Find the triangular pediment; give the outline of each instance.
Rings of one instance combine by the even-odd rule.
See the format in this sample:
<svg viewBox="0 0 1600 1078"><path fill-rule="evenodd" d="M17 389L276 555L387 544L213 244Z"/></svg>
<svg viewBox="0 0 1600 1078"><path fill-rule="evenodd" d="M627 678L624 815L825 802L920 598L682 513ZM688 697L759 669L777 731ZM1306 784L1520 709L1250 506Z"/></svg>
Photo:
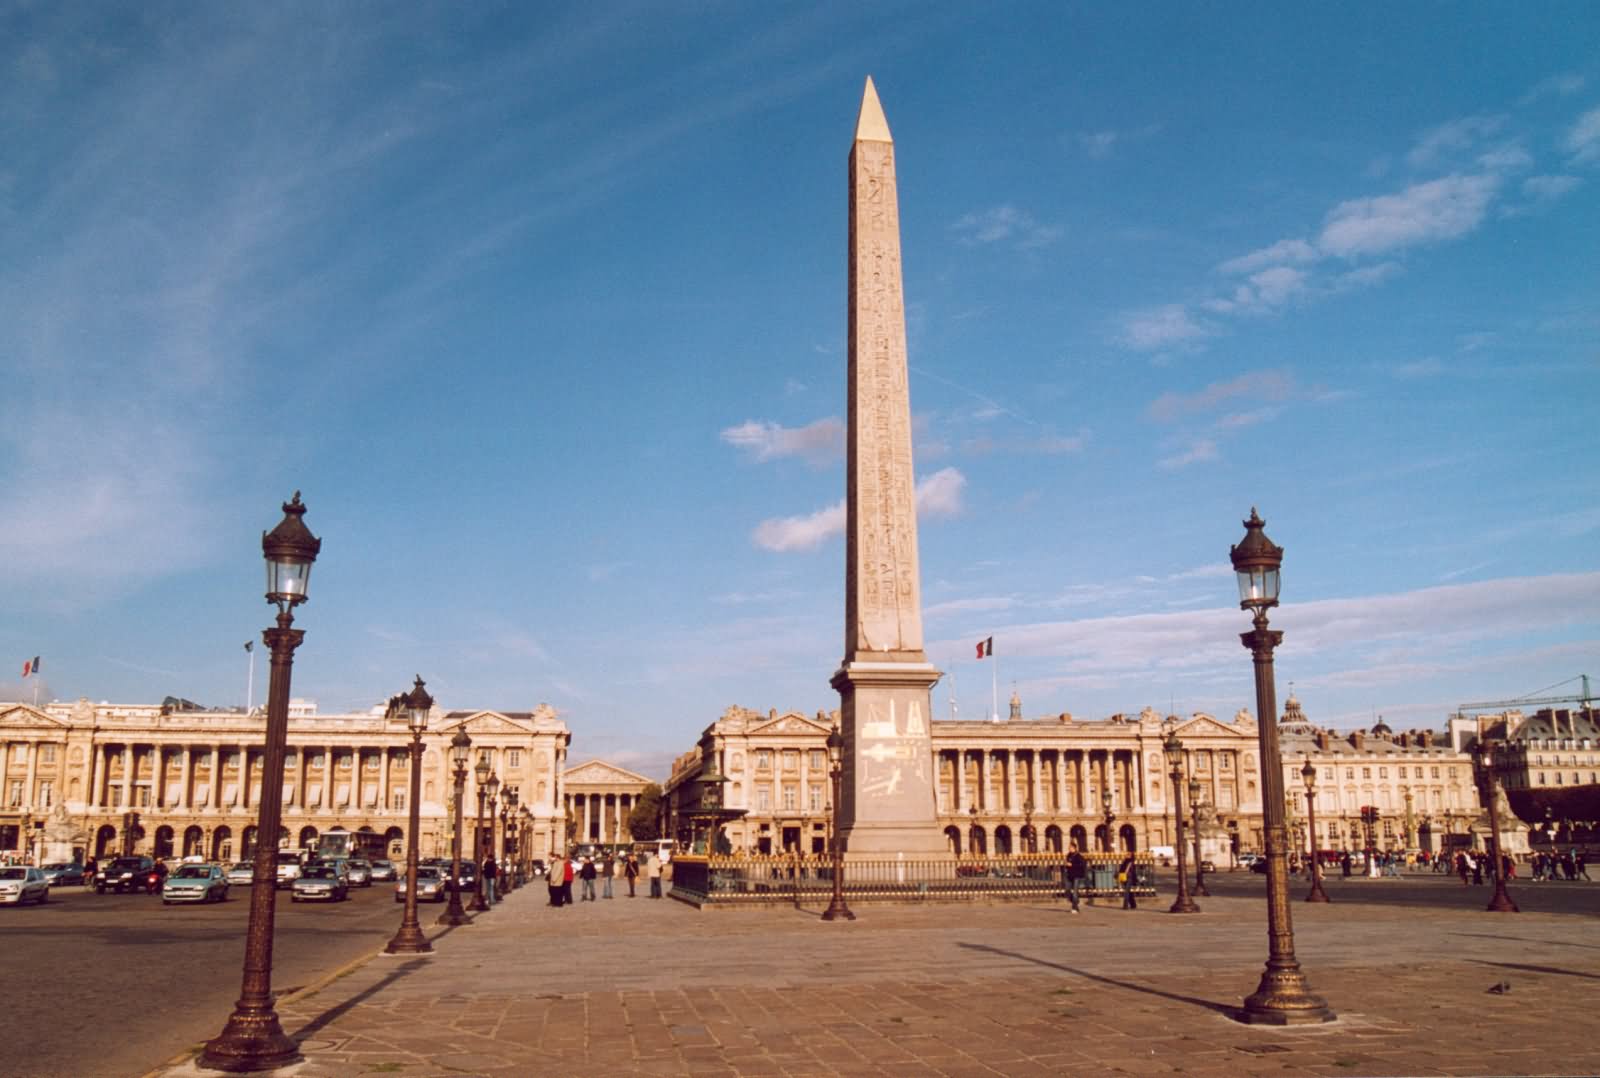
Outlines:
<svg viewBox="0 0 1600 1078"><path fill-rule="evenodd" d="M615 784L632 785L649 784L655 780L601 760L592 760L563 771L563 782L569 785L574 783L587 784Z"/></svg>
<svg viewBox="0 0 1600 1078"><path fill-rule="evenodd" d="M1225 736L1240 737L1245 735L1243 731L1231 725L1223 723L1208 715L1198 714L1180 723L1174 728L1180 739L1190 737Z"/></svg>
<svg viewBox="0 0 1600 1078"><path fill-rule="evenodd" d="M536 732L530 724L516 720L501 713L484 710L470 713L464 716L455 714L444 725L445 730L451 732L464 728L471 736L531 736Z"/></svg>
<svg viewBox="0 0 1600 1078"><path fill-rule="evenodd" d="M830 731L830 727L798 713L791 712L768 720L747 730L750 735L762 734L815 735L826 736Z"/></svg>
<svg viewBox="0 0 1600 1078"><path fill-rule="evenodd" d="M0 703L0 727L37 727L41 726L63 730L70 729L69 724L27 704L17 703Z"/></svg>

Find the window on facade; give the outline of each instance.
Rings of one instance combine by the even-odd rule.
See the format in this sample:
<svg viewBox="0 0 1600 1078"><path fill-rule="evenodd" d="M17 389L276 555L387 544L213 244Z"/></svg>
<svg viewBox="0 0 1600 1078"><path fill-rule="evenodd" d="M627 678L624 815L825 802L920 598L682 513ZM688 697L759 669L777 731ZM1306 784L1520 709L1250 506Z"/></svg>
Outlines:
<svg viewBox="0 0 1600 1078"><path fill-rule="evenodd" d="M520 750L516 749L508 749L506 765L509 768L516 768L520 767Z"/></svg>
<svg viewBox="0 0 1600 1078"><path fill-rule="evenodd" d="M1232 756L1231 752L1225 752L1221 754L1219 761L1219 766L1221 770L1228 771L1232 769Z"/></svg>
<svg viewBox="0 0 1600 1078"><path fill-rule="evenodd" d="M1346 767L1346 779L1350 780L1354 779L1354 769Z"/></svg>
<svg viewBox="0 0 1600 1078"><path fill-rule="evenodd" d="M783 769L786 771L793 771L798 770L799 762L799 752L796 750L786 750L782 753Z"/></svg>
<svg viewBox="0 0 1600 1078"><path fill-rule="evenodd" d="M402 788L391 790L391 807L397 811L404 811L406 808L406 790Z"/></svg>
<svg viewBox="0 0 1600 1078"><path fill-rule="evenodd" d="M795 811L798 807L798 793L795 787L787 786L783 790L783 807L785 811Z"/></svg>
<svg viewBox="0 0 1600 1078"><path fill-rule="evenodd" d="M812 811L820 811L823 807L822 787L813 785L809 791L809 806Z"/></svg>
<svg viewBox="0 0 1600 1078"><path fill-rule="evenodd" d="M41 762L47 764L56 762L56 746L51 743L47 743L41 746Z"/></svg>
<svg viewBox="0 0 1600 1078"><path fill-rule="evenodd" d="M757 796L757 811L770 811L771 805L770 788L763 786L757 788L756 792Z"/></svg>
<svg viewBox="0 0 1600 1078"><path fill-rule="evenodd" d="M41 804L46 807L52 806L53 802L53 788L51 780L46 780L41 782L39 787Z"/></svg>
<svg viewBox="0 0 1600 1078"><path fill-rule="evenodd" d="M1379 778L1384 779L1388 778L1388 769L1385 767L1379 767Z"/></svg>
<svg viewBox="0 0 1600 1078"><path fill-rule="evenodd" d="M1362 767L1362 779L1371 779L1371 767Z"/></svg>
<svg viewBox="0 0 1600 1078"><path fill-rule="evenodd" d="M9 807L20 807L22 803L23 791L23 780L15 780L10 783L8 801Z"/></svg>
<svg viewBox="0 0 1600 1078"><path fill-rule="evenodd" d="M1452 780L1456 780L1458 778L1457 769L1453 766L1449 768L1449 778Z"/></svg>
<svg viewBox="0 0 1600 1078"><path fill-rule="evenodd" d="M120 785L111 786L109 800L111 808L118 808L122 807L122 789ZM17 785L17 799L12 804L20 804L20 782Z"/></svg>
<svg viewBox="0 0 1600 1078"><path fill-rule="evenodd" d="M351 770L352 765L351 758L348 754L336 757L336 766L338 770L345 771Z"/></svg>
<svg viewBox="0 0 1600 1078"><path fill-rule="evenodd" d="M375 754L370 754L364 757L362 766L364 771L371 773L379 771L379 765L380 757Z"/></svg>
<svg viewBox="0 0 1600 1078"><path fill-rule="evenodd" d="M1382 830L1385 837L1392 837L1393 833L1393 826L1392 821L1386 819L1382 821Z"/></svg>
<svg viewBox="0 0 1600 1078"><path fill-rule="evenodd" d="M145 786L136 787L136 806L146 808L150 806L150 788Z"/></svg>
<svg viewBox="0 0 1600 1078"><path fill-rule="evenodd" d="M814 770L821 770L824 766L824 751L820 749L813 749L809 751L809 767Z"/></svg>
<svg viewBox="0 0 1600 1078"><path fill-rule="evenodd" d="M770 770L772 766L772 754L770 749L759 749L756 753L756 768L759 770Z"/></svg>
<svg viewBox="0 0 1600 1078"><path fill-rule="evenodd" d="M1331 767L1326 767L1324 770L1323 778L1327 780L1334 780L1336 776L1335 768Z"/></svg>

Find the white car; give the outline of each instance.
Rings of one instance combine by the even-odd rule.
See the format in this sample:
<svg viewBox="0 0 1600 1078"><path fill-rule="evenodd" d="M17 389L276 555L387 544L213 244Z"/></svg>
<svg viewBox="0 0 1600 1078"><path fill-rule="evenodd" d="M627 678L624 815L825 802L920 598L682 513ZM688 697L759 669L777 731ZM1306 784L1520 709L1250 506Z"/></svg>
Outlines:
<svg viewBox="0 0 1600 1078"><path fill-rule="evenodd" d="M33 901L42 904L49 900L49 882L40 868L25 866L0 866L0 903L20 905L28 901Z"/></svg>

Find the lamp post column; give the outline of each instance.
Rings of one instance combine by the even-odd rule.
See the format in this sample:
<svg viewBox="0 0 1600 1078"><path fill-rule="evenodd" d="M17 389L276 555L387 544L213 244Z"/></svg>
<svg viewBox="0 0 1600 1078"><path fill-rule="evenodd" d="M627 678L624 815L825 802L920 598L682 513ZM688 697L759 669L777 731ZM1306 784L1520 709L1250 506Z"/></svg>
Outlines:
<svg viewBox="0 0 1600 1078"><path fill-rule="evenodd" d="M390 706L406 710L412 731L410 751L409 814L407 842L405 905L401 926L385 948L387 954L426 954L433 950L420 926L417 908L417 880L419 860L420 792L421 782L422 736L433 701L425 691L422 679L418 676L411 694L396 697Z"/></svg>
<svg viewBox="0 0 1600 1078"><path fill-rule="evenodd" d="M1173 913L1199 913L1200 909L1190 896L1187 889L1186 853L1183 831L1184 823L1182 774L1181 769L1181 745L1175 732L1169 731L1164 743L1164 748L1170 768L1169 774L1172 784L1176 822L1175 847L1177 859L1177 895L1168 912ZM1131 877L1127 885L1132 886Z"/></svg>
<svg viewBox="0 0 1600 1078"><path fill-rule="evenodd" d="M837 825L838 808L842 794L842 761L843 739L838 727L834 727L827 740L827 749L830 759L830 776L832 788L832 802L829 813L829 841L832 858L833 889L830 904L822 916L823 921L844 920L854 920L855 916L845 903L843 895L843 860Z"/></svg>
<svg viewBox="0 0 1600 1078"><path fill-rule="evenodd" d="M1246 999L1239 1018L1246 1023L1284 1025L1331 1021L1335 1016L1323 999L1312 994L1295 955L1287 876L1287 837L1285 827L1284 778L1277 732L1273 653L1283 634L1268 627L1267 608L1276 604L1282 553L1264 534L1264 523L1252 509L1245 539L1233 548L1230 555L1241 587L1241 607L1253 611L1253 631L1241 634L1241 643L1252 652L1256 693L1259 750L1262 781L1263 827L1267 872L1267 896L1269 931L1269 956L1257 990Z"/></svg>
<svg viewBox="0 0 1600 1078"><path fill-rule="evenodd" d="M305 511L297 491L291 502L284 504L285 519L262 539L268 574L267 600L278 605L276 627L263 632L263 640L270 650L269 702L266 727L262 794L258 806L257 836L240 999L219 1036L208 1042L198 1061L201 1067L232 1072L269 1070L299 1059L298 1045L283 1032L274 1007L271 976L276 894L276 851L281 822L282 787L293 657L305 634L293 627L292 607L305 599L310 568L320 550L320 541L311 535L301 519Z"/></svg>
<svg viewBox="0 0 1600 1078"><path fill-rule="evenodd" d="M449 902L447 910L438 920L440 925L457 926L472 923L462 905L460 894L461 860L463 841L463 811L464 785L467 772L465 764L471 741L465 730L459 730L451 741L451 755L455 764L453 801L454 809L454 826L450 880L448 884Z"/></svg>
<svg viewBox="0 0 1600 1078"><path fill-rule="evenodd" d="M1315 817L1315 768L1307 757L1306 762L1301 772L1306 789L1308 830L1310 837L1309 845L1312 886L1306 897L1306 902L1326 903L1330 901L1322 885L1322 872L1317 847Z"/></svg>
<svg viewBox="0 0 1600 1078"><path fill-rule="evenodd" d="M1481 761L1481 787L1485 792L1490 827L1489 851L1495 884L1494 892L1486 910L1493 912L1521 912L1506 890L1500 844L1500 829L1497 802L1495 751L1493 747L1485 747L1480 743L1475 752L1475 762Z"/></svg>
<svg viewBox="0 0 1600 1078"><path fill-rule="evenodd" d="M474 833L473 852L475 867L476 892L473 902L468 908L475 913L488 911L489 907L485 899L484 889L482 840L483 820L486 798L486 790L484 784L481 780L476 789L478 807ZM480 764L479 770L484 770Z"/></svg>
<svg viewBox="0 0 1600 1078"><path fill-rule="evenodd" d="M1210 893L1204 882L1204 870L1202 856L1200 818L1200 782L1196 779L1191 778L1188 783L1189 804L1192 823L1192 840L1195 872L1193 894L1197 897L1210 897Z"/></svg>

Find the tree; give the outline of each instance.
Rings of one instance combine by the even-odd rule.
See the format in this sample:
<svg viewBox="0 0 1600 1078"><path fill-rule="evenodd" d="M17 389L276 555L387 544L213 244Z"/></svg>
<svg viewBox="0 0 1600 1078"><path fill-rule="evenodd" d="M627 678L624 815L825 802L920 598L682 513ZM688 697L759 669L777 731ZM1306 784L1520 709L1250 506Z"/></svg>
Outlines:
<svg viewBox="0 0 1600 1078"><path fill-rule="evenodd" d="M645 786L627 821L629 832L635 841L651 841L660 838L660 816L664 793L660 785L651 783Z"/></svg>

